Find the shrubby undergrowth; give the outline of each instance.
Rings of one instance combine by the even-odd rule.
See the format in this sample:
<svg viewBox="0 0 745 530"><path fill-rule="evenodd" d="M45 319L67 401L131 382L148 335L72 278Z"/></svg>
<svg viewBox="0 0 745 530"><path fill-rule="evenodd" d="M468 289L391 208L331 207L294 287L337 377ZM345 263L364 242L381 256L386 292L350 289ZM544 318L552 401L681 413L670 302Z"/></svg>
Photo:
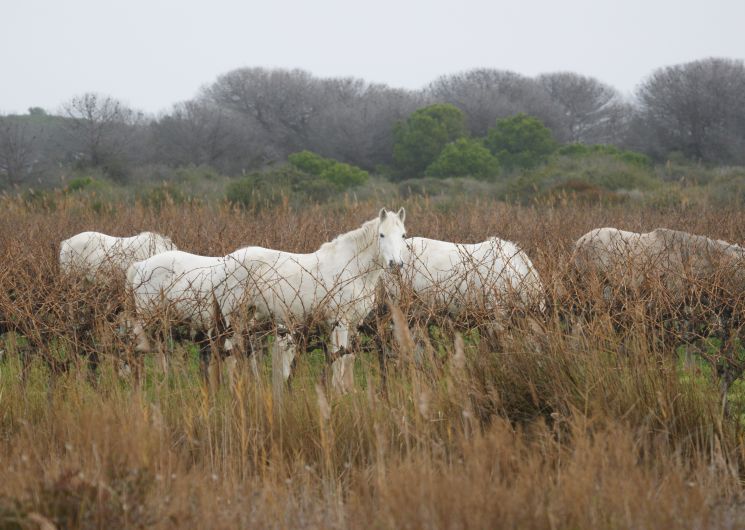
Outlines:
<svg viewBox="0 0 745 530"><path fill-rule="evenodd" d="M643 527L658 528L735 528L743 522L742 384L732 385L728 411L723 410L716 376L694 347L666 340L646 301L625 297L623 305L606 304L601 291L586 291L583 301L595 303L592 318L578 319L561 300L574 287L567 266L572 241L593 227L610 225L637 231L663 226L737 242L741 236L743 210L707 207L660 209L631 204L602 206L558 201L525 207L484 199L453 201L441 209L433 198L407 199L407 232L445 240L478 241L494 234L520 243L536 264L552 301L546 314L517 319L492 337L480 321L465 326L438 315L428 326L418 319L392 321L387 391L382 390L377 360L363 339L355 367L356 391L335 397L321 382L322 354L304 351L290 387L273 384L268 363L256 376L248 363L213 368L212 384L202 383L194 346L186 339L166 344L167 368L156 355L146 357L145 378L139 381L120 364L133 350L111 310L125 295L113 280L105 289L60 279L56 266L58 241L87 228L122 235L148 229L168 234L181 249L206 255L221 255L248 244L306 252L375 214L381 205L378 199L296 207L287 201L265 208L236 208L225 203L163 202L157 209L144 202L91 207L94 197L75 192L54 195L49 203L0 198L0 244L6 252L0 273L0 461L0 523L9 527L108 528L112 527L209 528L244 526L330 528L472 527L569 528ZM98 354L98 368L91 373L86 355ZM712 338L697 346L716 349Z"/></svg>

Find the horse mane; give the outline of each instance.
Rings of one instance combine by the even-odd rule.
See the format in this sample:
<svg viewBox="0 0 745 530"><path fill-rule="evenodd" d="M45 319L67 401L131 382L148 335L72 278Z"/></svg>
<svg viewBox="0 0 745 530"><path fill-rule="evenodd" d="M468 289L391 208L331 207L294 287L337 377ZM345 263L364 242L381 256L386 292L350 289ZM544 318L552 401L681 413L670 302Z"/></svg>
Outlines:
<svg viewBox="0 0 745 530"><path fill-rule="evenodd" d="M171 239L157 232L149 231L143 231L139 233L134 237L143 237L141 236L149 237L153 237L153 236L162 238L167 240Z"/></svg>
<svg viewBox="0 0 745 530"><path fill-rule="evenodd" d="M366 222L360 227L339 235L332 240L322 244L319 250L329 251L344 243L352 242L357 252L364 250L369 244L378 226L378 217Z"/></svg>
<svg viewBox="0 0 745 530"><path fill-rule="evenodd" d="M496 244L501 248L503 244L507 243L512 245L520 252L524 252L523 248L518 244L512 241L500 238L497 236L489 236L486 241L491 243Z"/></svg>
<svg viewBox="0 0 745 530"><path fill-rule="evenodd" d="M697 245L706 249L711 247L735 257L745 258L745 249L739 245L723 240L710 238L706 236L690 233L682 231L663 228L659 228L650 233L657 235L669 236L676 237L688 245Z"/></svg>
<svg viewBox="0 0 745 530"><path fill-rule="evenodd" d="M151 242L154 240L159 239L163 240L167 246L176 248L171 238L162 234L158 232L148 231L143 231L132 237L138 237L136 238L144 237Z"/></svg>

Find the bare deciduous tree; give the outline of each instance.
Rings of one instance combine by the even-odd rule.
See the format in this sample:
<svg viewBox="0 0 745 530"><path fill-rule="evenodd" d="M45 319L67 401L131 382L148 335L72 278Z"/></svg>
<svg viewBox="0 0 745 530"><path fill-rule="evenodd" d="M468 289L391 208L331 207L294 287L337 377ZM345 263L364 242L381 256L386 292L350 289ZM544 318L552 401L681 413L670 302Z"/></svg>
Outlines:
<svg viewBox="0 0 745 530"><path fill-rule="evenodd" d="M199 98L174 105L170 113L164 115L152 123L151 131L157 152L153 156L154 162L165 162L172 165L209 165L225 171L234 171L260 164L260 160L253 160L259 156L256 147L257 141L252 133L232 111L222 108L205 98Z"/></svg>
<svg viewBox="0 0 745 530"><path fill-rule="evenodd" d="M306 71L294 70L254 68L242 68L223 74L205 93L220 106L237 112L249 119L251 124L260 128L271 142L267 155L268 159L281 159L289 153L306 148L310 142L310 124L313 117L317 115L328 98L324 94L322 85Z"/></svg>
<svg viewBox="0 0 745 530"><path fill-rule="evenodd" d="M603 143L619 143L623 137L630 109L616 89L593 78L569 72L558 72L539 76L538 81L557 105L562 109L564 128L568 133L567 141L592 144Z"/></svg>
<svg viewBox="0 0 745 530"><path fill-rule="evenodd" d="M79 140L84 150L84 155L89 163L95 166L102 166L112 161L126 156L128 148L134 140L137 127L143 123L144 118L143 114L128 107L121 102L109 96L92 93L88 93L74 97L67 103L63 107L65 115L69 118L67 122L69 132Z"/></svg>
<svg viewBox="0 0 745 530"><path fill-rule="evenodd" d="M22 183L31 172L35 161L35 151L37 136L33 131L28 121L19 116L0 116L0 175L7 185L13 186Z"/></svg>
<svg viewBox="0 0 745 530"><path fill-rule="evenodd" d="M364 168L373 169L376 165L392 163L393 141L393 131L395 123L404 119L421 105L421 99L417 95L405 90L393 89L384 85L368 84L360 80L330 80L325 82L330 100L321 113L312 122L313 148L323 155L342 160Z"/></svg>
<svg viewBox="0 0 745 530"><path fill-rule="evenodd" d="M662 157L673 151L679 151L691 159L724 163L745 163L745 63L741 60L711 58L658 69L641 85L637 92L640 107L636 125L645 144L634 146Z"/></svg>
<svg viewBox="0 0 745 530"><path fill-rule="evenodd" d="M494 126L497 119L521 113L529 114L539 119L550 128L557 139L564 140L567 132L562 129L561 109L551 101L546 93L535 80L510 71L487 69L475 69L461 74L447 75L438 78L427 87L426 93L432 102L451 103L465 112L471 133L476 136L484 136L489 128Z"/></svg>
<svg viewBox="0 0 745 530"><path fill-rule="evenodd" d="M321 154L370 168L390 160L392 149L392 131L395 123L416 109L415 98L408 91L391 89L382 85L371 85L362 80L354 78L338 78L318 79L301 70L246 68L232 71L222 76L207 90L205 95L223 109L240 114L246 121L248 127L259 132L265 143L263 147L267 161L281 160L289 154L304 149L309 149Z"/></svg>

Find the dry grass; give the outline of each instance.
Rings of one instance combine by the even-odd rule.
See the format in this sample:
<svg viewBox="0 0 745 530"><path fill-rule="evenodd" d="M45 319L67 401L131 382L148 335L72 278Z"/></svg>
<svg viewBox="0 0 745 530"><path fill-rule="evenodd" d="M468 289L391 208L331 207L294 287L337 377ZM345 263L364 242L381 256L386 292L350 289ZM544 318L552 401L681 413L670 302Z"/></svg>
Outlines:
<svg viewBox="0 0 745 530"><path fill-rule="evenodd" d="M473 328L456 331L443 319L427 333L395 310L394 333L387 345L394 352L385 393L380 390L377 360L372 354L358 355L355 393L336 397L318 385L318 354L302 355L291 387L277 392L268 373L256 378L244 361L218 390L210 392L201 382L192 345L174 344L167 373L150 358L142 385L120 372L118 360L132 351L111 313L123 294L114 281L107 290L60 280L55 269L58 241L90 228L122 236L146 228L170 235L180 249L217 256L249 243L304 252L372 217L381 205L370 203L251 212L201 205L167 205L157 212L124 204L92 210L86 202L60 201L54 209L33 208L7 198L0 203L0 320L13 330L0 338L0 528L503 528L739 528L744 525L743 488L745 449L736 395L729 414L723 413L717 384L704 365L681 366L677 353L681 337L658 339L664 327L639 299L612 306L591 290L583 295L595 313L580 326L567 326L571 313L565 305L554 305L549 316L516 321L494 341ZM745 213L712 211L659 212L585 207L519 208L491 202L443 211L424 201L406 204L408 234L460 241L479 241L492 234L518 242L532 257L553 295L572 291L567 267L571 242L592 228L608 225L638 231L665 226L737 242L745 240ZM79 355L95 352L101 360L93 376Z"/></svg>

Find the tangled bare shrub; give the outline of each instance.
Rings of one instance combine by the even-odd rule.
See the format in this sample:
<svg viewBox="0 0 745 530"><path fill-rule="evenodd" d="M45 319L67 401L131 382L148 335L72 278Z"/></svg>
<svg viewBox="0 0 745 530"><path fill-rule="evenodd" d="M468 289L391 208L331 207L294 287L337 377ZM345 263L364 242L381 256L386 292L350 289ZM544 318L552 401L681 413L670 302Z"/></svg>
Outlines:
<svg viewBox="0 0 745 530"><path fill-rule="evenodd" d="M722 354L722 307L731 307L732 351L738 352L739 295L726 262L718 262L712 274L684 276L690 289L682 300L663 277L650 276L637 288L594 273L577 274L573 242L595 227L612 226L640 233L663 227L739 243L745 214L740 211L674 211L569 205L518 207L486 201L439 208L424 199L406 203L408 234L445 241L482 242L495 235L521 246L541 278L546 306L543 312L517 306L508 313L527 312L533 320L514 318L489 341L481 331L497 320L493 311L468 299L463 320L443 311L417 313L420 301L403 293L392 311L396 322L391 338L384 318L349 346L358 355L342 377L352 375L355 389L349 395L335 396L318 383L320 356L311 337L296 343L299 354L292 386L276 385L260 363L255 371L239 360L225 367L229 383L208 391L201 382L191 340L173 330L161 345L170 362L164 371L147 355L140 386L119 370L117 360L133 356L135 345L122 337L115 311L127 302L123 279L97 285L83 278L63 278L57 269L59 242L86 229L121 234L152 230L169 235L182 249L201 256L223 256L250 245L307 253L376 214L380 205L368 202L296 210L284 204L271 211L236 210L227 205L165 204L157 211L138 205L112 205L95 210L84 200L64 197L42 204L3 198L0 207L0 323L0 389L0 526L211 528L239 527L380 528L420 527L529 528L738 528L743 520L742 386L730 385L730 410L722 411L716 373L707 372L705 363L678 361L683 350L693 358ZM378 336L397 362L387 373L386 392L378 391L383 373L367 350ZM75 366L93 352L99 357L95 373ZM329 329L312 331L326 343ZM299 329L316 325L313 315Z"/></svg>

